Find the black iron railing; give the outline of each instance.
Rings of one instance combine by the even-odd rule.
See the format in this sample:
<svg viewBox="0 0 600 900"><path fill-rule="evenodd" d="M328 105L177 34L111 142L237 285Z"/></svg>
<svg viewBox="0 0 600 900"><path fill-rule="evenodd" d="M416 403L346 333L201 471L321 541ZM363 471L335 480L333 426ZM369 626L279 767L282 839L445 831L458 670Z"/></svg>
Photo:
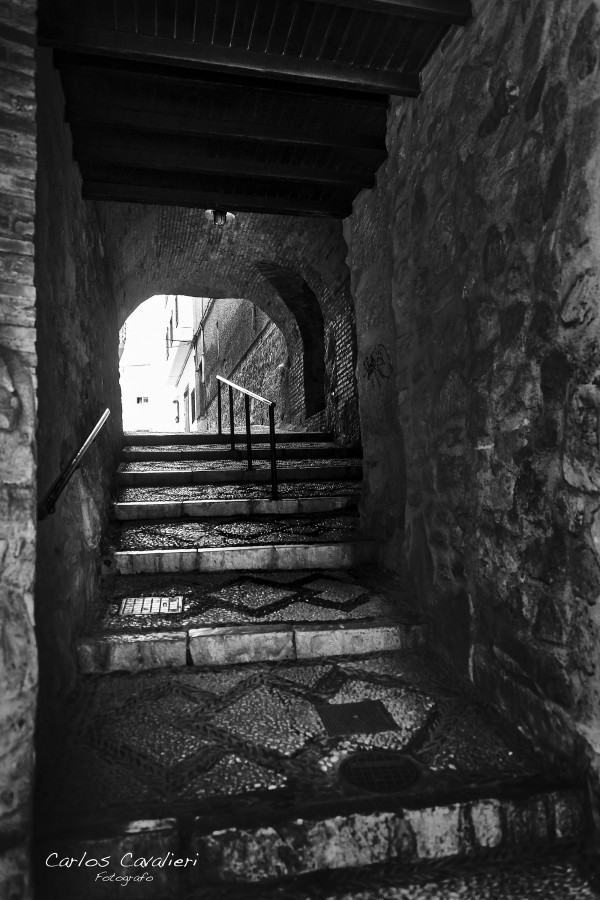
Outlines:
<svg viewBox="0 0 600 900"><path fill-rule="evenodd" d="M253 470L252 457L250 403L250 397L268 406L270 442L271 490L273 500L278 499L275 428L275 420L274 415L275 401L269 400L238 385L221 376L217 376L218 389L217 398L218 430L219 435L223 435L222 420L222 399L221 394L222 384L228 385L229 403L229 415L231 450L234 452L236 440L235 431L234 400L233 391L237 390L244 395L247 456L247 464L248 470Z"/></svg>
<svg viewBox="0 0 600 900"><path fill-rule="evenodd" d="M110 414L110 410L107 408L98 421L81 447L70 460L50 489L42 502L38 507L38 520L43 520L50 514L54 513L57 502L61 494L74 474L80 466L85 455L98 435Z"/></svg>

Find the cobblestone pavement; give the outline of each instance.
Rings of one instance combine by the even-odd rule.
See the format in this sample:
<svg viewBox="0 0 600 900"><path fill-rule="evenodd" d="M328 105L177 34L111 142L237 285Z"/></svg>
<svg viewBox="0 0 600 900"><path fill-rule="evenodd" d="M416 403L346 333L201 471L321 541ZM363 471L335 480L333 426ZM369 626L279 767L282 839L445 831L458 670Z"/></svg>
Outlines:
<svg viewBox="0 0 600 900"><path fill-rule="evenodd" d="M343 515L292 517L271 517L228 520L211 519L183 521L181 519L125 522L114 525L111 531L111 545L115 551L148 550L180 548L251 546L271 544L296 544L331 543L356 540L360 537L358 517L353 513Z"/></svg>
<svg viewBox="0 0 600 900"><path fill-rule="evenodd" d="M211 470L243 471L247 469L246 460L185 460L157 460L126 462L119 464L118 472L123 473L192 470L190 471ZM350 466L354 465L361 466L364 461L360 458L351 457L340 459L325 458L290 460L278 460L276 469L297 468L305 468ZM253 464L256 470L270 469L270 460L255 460Z"/></svg>
<svg viewBox="0 0 600 900"><path fill-rule="evenodd" d="M225 439L222 443L200 444L181 444L143 445L133 443L124 447L124 451L132 451L148 453L160 453L165 451L190 452L200 451L215 452L228 452L231 448L230 442ZM335 450L343 450L344 448L330 441L299 441L297 442L287 442L277 445L277 450L302 450L308 448L319 448ZM252 441L252 449L270 449L270 442L268 437L261 441ZM236 440L235 447L237 452L246 452L247 442L240 443Z"/></svg>
<svg viewBox="0 0 600 900"><path fill-rule="evenodd" d="M191 485L156 487L128 487L120 489L116 496L116 502L136 502L170 500L177 501L235 499L271 499L271 488L269 483L260 484L248 483L247 484ZM328 481L316 482L304 481L302 482L281 482L278 486L278 492L281 499L303 498L311 497L360 495L362 488L362 481Z"/></svg>
<svg viewBox="0 0 600 900"><path fill-rule="evenodd" d="M533 900L595 900L600 894L588 881L580 860L573 852L563 852L553 856L495 860L492 856L487 863L461 861L462 871L453 863L430 868L422 867L416 872L402 872L399 866L371 867L367 870L357 870L299 879L293 884L288 882L270 889L261 886L257 889L245 884L243 890L212 885L199 892L190 892L185 900L269 900Z"/></svg>
<svg viewBox="0 0 600 900"><path fill-rule="evenodd" d="M257 573L253 572L193 573L123 576L107 585L102 598L97 604L88 632L164 630L233 623L294 622L392 618L411 624L417 620L400 586L394 580L377 578L375 573L328 570L321 572L294 571ZM120 616L118 610L123 599L137 597L177 597L183 597L183 610L181 614Z"/></svg>
<svg viewBox="0 0 600 900"><path fill-rule="evenodd" d="M56 723L57 741L51 758L39 756L39 804L44 815L61 818L92 811L123 809L142 817L189 802L198 814L215 815L235 811L237 802L268 812L269 806L283 803L288 816L308 804L338 801L365 794L339 777L338 768L343 759L359 749L402 749L415 757L422 777L405 795L406 802L478 785L534 778L540 769L536 760L469 695L467 688L421 651L377 655L359 659L326 658L316 663L259 664L217 669L191 667L138 674L82 677L64 710L64 721ZM363 701L380 700L395 724L375 733L328 734L318 712L318 706Z"/></svg>

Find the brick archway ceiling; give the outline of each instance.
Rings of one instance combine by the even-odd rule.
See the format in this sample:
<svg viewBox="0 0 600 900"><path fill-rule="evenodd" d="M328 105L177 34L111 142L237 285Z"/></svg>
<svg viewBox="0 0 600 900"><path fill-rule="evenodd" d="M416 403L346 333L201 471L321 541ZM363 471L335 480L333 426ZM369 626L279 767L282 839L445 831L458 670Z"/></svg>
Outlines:
<svg viewBox="0 0 600 900"><path fill-rule="evenodd" d="M389 95L418 95L420 71L451 27L465 23L470 17L470 0L40 0L39 43L53 47L66 96L66 116L72 130L75 158L82 172L84 197L107 200L299 215L346 216L357 193L372 184L375 172L385 158L385 120Z"/></svg>

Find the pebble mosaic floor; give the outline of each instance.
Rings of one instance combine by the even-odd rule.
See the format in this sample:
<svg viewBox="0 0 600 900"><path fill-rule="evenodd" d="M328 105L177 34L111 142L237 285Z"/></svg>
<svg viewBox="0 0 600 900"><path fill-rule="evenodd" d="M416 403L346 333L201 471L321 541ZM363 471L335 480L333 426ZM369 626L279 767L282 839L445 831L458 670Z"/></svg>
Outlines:
<svg viewBox="0 0 600 900"><path fill-rule="evenodd" d="M342 759L356 750L378 747L409 751L423 767L423 777L411 791L421 798L448 788L534 776L537 763L496 726L488 714L463 693L464 688L422 653L404 653L374 656L364 660L325 659L316 664L291 663L251 665L221 669L194 668L159 670L136 675L90 676L81 678L57 727L58 740L51 758L40 757L39 802L44 815L61 818L101 810L140 815L179 804L192 804L197 814L230 814L239 802L265 810L283 792L282 801L291 812L307 804L356 797L361 791L343 782L336 772ZM387 732L329 737L314 707L368 698L381 699L398 726Z"/></svg>
<svg viewBox="0 0 600 900"><path fill-rule="evenodd" d="M558 858L511 859L496 863L492 860L486 865L481 863L466 872L448 872L449 866L428 871L424 868L416 877L398 871L392 866L330 874L321 879L313 878L304 886L304 879L292 885L288 883L268 890L261 888L257 890L245 884L243 893L235 889L209 886L200 893L191 893L188 900L263 900L534 900L596 900L600 895L589 883L578 859L572 854L564 853Z"/></svg>
<svg viewBox="0 0 600 900"><path fill-rule="evenodd" d="M224 624L259 624L269 622L324 622L392 618L411 624L417 620L399 585L392 580L378 577L371 571L300 571L258 573L254 572L195 573L122 576L109 586L97 606L89 633L177 629ZM124 598L183 596L183 609L180 614L122 617L117 612Z"/></svg>
<svg viewBox="0 0 600 900"><path fill-rule="evenodd" d="M231 448L230 442L226 440L222 443L190 445L175 444L151 445L130 444L124 447L124 452L134 451L152 454L167 451L174 451L187 453L196 451L229 452ZM324 441L287 442L277 445L277 450L298 450L318 448L338 450L346 449L332 442ZM252 441L252 447L258 449L267 449L271 447L268 438L262 441ZM235 442L237 452L246 452L247 442L241 443Z"/></svg>
<svg viewBox="0 0 600 900"><path fill-rule="evenodd" d="M116 502L135 502L171 500L175 501L237 499L271 499L270 483L259 484L249 483L245 484L191 485L156 487L131 487L121 488L117 493ZM278 486L280 499L287 499L313 497L360 495L362 488L362 481L340 481L306 482L281 482Z"/></svg>
<svg viewBox="0 0 600 900"><path fill-rule="evenodd" d="M139 551L175 548L226 547L278 544L336 543L360 539L359 520L356 514L350 513L330 516L274 517L229 520L221 519L169 520L125 522L113 525L111 532L111 544L114 551Z"/></svg>
<svg viewBox="0 0 600 900"><path fill-rule="evenodd" d="M119 463L118 472L124 473L189 470L193 471L208 470L225 470L230 471L247 470L246 460L179 460L174 460L155 460L128 462ZM281 460L277 462L277 469L314 467L349 466L353 465L362 466L363 460L354 456L342 459L323 458L287 460ZM270 469L270 460L254 460L254 469Z"/></svg>

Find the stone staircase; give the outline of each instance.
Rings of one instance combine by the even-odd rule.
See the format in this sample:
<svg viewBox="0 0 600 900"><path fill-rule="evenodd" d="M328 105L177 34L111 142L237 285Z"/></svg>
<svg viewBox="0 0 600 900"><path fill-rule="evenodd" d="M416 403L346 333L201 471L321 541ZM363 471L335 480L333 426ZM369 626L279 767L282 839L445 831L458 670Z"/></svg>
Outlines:
<svg viewBox="0 0 600 900"><path fill-rule="evenodd" d="M337 900L438 897L594 897L578 866L586 825L583 789L549 767L427 650L427 634L401 584L379 570L377 545L361 536L357 508L362 470L358 449L338 447L324 434L278 434L280 500L270 500L267 436L253 435L254 469L248 472L244 441L233 451L216 435L129 435L117 476L118 487L102 596L77 647L80 679L56 726L57 741L38 762L38 898L122 897L152 899L330 898Z"/></svg>

